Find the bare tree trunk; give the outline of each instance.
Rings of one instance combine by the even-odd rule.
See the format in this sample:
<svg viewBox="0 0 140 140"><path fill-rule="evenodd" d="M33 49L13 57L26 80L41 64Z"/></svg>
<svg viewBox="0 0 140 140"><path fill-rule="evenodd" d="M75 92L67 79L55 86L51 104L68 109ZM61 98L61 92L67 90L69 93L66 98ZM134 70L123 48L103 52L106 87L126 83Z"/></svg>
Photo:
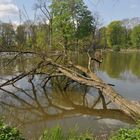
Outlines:
<svg viewBox="0 0 140 140"><path fill-rule="evenodd" d="M57 64L53 62L51 62L52 65L56 67L57 67L58 70L66 76L75 81L81 84L93 87L100 90L105 95L109 97L111 101L115 103L119 106L121 110L130 116L134 118L132 119L138 120L140 117L140 107L128 100L123 97L118 93L109 85L106 83L101 79L94 73L89 70L88 69L78 65L72 65L72 66L85 73L88 77L86 77L78 73L77 72L70 69L62 66L62 65Z"/></svg>

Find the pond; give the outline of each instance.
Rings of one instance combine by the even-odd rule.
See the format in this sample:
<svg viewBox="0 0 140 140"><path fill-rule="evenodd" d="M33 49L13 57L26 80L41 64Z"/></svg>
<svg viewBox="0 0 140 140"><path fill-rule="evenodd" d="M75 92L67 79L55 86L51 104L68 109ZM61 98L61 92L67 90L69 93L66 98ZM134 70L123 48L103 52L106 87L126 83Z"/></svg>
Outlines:
<svg viewBox="0 0 140 140"><path fill-rule="evenodd" d="M121 127L131 127L134 123L132 119L122 112L112 103L110 103L108 97L100 97L97 90L93 88L84 86L77 83L65 77L55 77L50 79L44 74L39 74L32 77L26 76L17 82L13 84L7 85L0 90L0 110L1 114L9 124L18 127L26 138L30 140L38 140L40 135L43 133L46 128L51 128L59 124L66 134L70 128L78 127L79 132L82 132L86 130L93 132L98 139L106 139L111 132L115 131ZM140 53L123 53L105 52L103 55L103 62L99 68L99 64L94 63L94 70L97 74L101 78L108 83L114 85L114 89L127 99L134 101L140 101ZM34 56L29 56L27 55L20 57L14 61L11 60L13 56L9 56L1 55L0 59L0 63L1 67L0 72L1 84L7 79L14 77L20 73L32 68L39 60ZM76 55L72 54L73 59L74 60L86 67L88 59L80 55ZM104 104L106 106L104 109Z"/></svg>

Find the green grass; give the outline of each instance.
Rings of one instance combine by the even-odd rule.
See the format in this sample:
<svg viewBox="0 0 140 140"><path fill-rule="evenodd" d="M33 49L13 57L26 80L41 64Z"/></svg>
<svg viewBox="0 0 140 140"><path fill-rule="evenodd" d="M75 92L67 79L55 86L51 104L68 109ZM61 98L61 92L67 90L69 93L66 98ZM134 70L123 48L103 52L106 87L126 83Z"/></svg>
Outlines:
<svg viewBox="0 0 140 140"><path fill-rule="evenodd" d="M93 136L88 132L87 132L83 134L78 134L77 132L78 130L74 128L75 129L70 129L67 135L65 135L62 131L61 127L60 126L56 126L58 127L52 128L50 131L48 130L47 129L41 137L40 140L95 140Z"/></svg>
<svg viewBox="0 0 140 140"><path fill-rule="evenodd" d="M67 135L64 134L61 128L61 127L58 126L54 128L49 130L46 130L42 136L41 136L40 140L98 140L96 139L95 139L91 133L87 132L82 134L78 134L78 129L74 129L76 128L69 130L69 131ZM114 135L107 139L110 140L140 140L140 128L139 126L133 129L122 128L115 133Z"/></svg>

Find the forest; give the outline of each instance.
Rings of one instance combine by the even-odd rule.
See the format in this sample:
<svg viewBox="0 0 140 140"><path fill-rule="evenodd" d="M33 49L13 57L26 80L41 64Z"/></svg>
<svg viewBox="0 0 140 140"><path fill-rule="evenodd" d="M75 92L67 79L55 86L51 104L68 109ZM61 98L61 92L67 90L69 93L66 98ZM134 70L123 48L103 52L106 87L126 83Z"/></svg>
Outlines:
<svg viewBox="0 0 140 140"><path fill-rule="evenodd" d="M140 32L140 25L132 26L134 27L129 27L129 22L127 23L123 21L112 21L108 26L102 26L101 24L100 18L98 14L92 14L82 0L79 0L74 2L72 1L53 1L47 8L48 2L37 1L39 2L34 4L34 8L41 11L42 13L41 19L36 19L35 21L31 20L26 17L25 20L20 20L22 21L20 25L14 25L11 23L6 23L0 22L0 51L11 50L31 50L36 49L34 50L48 49L57 50L62 50L63 48L71 50L82 50L86 51L91 48L96 49L111 49L115 50L126 49L130 48L133 49L139 49L140 45L140 40L139 36Z"/></svg>

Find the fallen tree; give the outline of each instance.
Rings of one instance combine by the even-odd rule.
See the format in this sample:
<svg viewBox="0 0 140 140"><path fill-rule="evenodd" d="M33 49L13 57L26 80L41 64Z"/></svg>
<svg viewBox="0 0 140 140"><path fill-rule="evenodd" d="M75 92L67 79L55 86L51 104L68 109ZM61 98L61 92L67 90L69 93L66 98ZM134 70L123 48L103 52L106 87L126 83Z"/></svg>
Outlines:
<svg viewBox="0 0 140 140"><path fill-rule="evenodd" d="M51 55L43 53L35 53L36 56L37 54L40 60L36 65L36 66L28 71L21 74L5 81L5 82L0 85L0 90L6 92L6 90L4 88L5 86L14 84L21 79L27 76L29 76L31 81L33 80L34 76L38 74L43 75L43 74L46 75L44 79L45 82L44 83L43 87L45 87L49 80L53 77L60 77L65 76L72 80L74 83L74 81L80 84L88 86L93 87L99 90L99 94L103 96L106 96L111 100L109 101L115 103L118 107L118 108L124 112L129 116L133 118L134 120L138 120L140 117L140 107L128 100L123 97L112 88L111 84L109 84L105 82L97 76L95 72L91 70L91 62L92 60L96 60L96 58L91 58L89 54L87 54L89 58L88 66L86 67L72 63L71 59L65 54L56 52L58 53ZM15 60L19 55L19 53L18 52L16 57L15 55L14 58ZM25 52L20 53L20 55L23 55L24 53ZM68 86L66 82L66 86L65 91L67 87ZM14 96L13 94L9 92L10 94ZM36 97L34 94L34 98L36 99ZM108 108L104 108L104 105L103 104L103 108L106 109ZM99 60L98 60L99 62L101 61Z"/></svg>
<svg viewBox="0 0 140 140"><path fill-rule="evenodd" d="M73 67L85 73L86 76L84 76L69 68L67 68L54 62L50 60L47 61L56 68L62 73L66 76L75 81L81 84L93 87L100 90L105 95L109 97L111 101L117 104L120 108L120 109L133 118L137 120L138 119L140 118L140 107L128 100L123 97L118 93L107 83L106 83L101 79L93 72L87 68L77 65L73 65L71 62L72 69Z"/></svg>

